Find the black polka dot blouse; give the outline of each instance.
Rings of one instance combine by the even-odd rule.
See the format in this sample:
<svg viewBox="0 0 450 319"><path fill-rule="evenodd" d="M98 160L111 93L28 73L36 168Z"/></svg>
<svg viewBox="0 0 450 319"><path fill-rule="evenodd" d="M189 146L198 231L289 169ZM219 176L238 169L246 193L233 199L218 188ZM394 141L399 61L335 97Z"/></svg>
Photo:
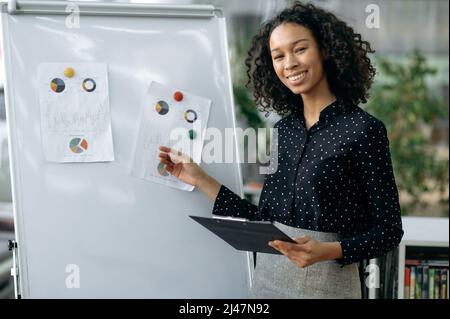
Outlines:
<svg viewBox="0 0 450 319"><path fill-rule="evenodd" d="M286 225L316 231L339 233L344 257L335 261L343 266L366 259L378 257L398 246L403 235L398 194L392 166L386 128L382 122L357 106L350 107L338 100L324 108L320 114L319 120L308 131L305 126L302 106L275 124L278 129L278 144L273 144L278 148L278 152L272 152L271 156L278 156L278 167L265 176L264 185L258 206L252 204L222 185L214 203L213 214L223 216L231 216L255 220L276 221Z"/></svg>

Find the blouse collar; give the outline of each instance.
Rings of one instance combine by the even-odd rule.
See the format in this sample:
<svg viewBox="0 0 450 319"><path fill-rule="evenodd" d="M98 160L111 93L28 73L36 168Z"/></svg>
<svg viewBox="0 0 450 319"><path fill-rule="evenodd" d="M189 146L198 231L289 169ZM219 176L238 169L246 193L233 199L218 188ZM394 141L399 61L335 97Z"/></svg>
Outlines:
<svg viewBox="0 0 450 319"><path fill-rule="evenodd" d="M345 108L341 100L338 99L333 102L325 107L320 113L319 121L317 127L327 123L331 121L343 112ZM300 125L300 128L305 129L304 108L303 104L297 104L293 111L294 119L297 125Z"/></svg>

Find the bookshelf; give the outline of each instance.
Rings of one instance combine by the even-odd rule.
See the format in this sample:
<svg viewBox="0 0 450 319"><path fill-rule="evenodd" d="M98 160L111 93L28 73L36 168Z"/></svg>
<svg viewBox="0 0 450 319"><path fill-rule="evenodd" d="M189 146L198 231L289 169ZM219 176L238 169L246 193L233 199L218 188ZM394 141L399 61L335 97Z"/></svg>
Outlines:
<svg viewBox="0 0 450 319"><path fill-rule="evenodd" d="M397 287L398 299L406 299L404 286L405 282L405 260L409 259L424 260L422 259L437 260L449 260L449 218L421 217L402 217L403 227L405 232L402 240L398 248L398 280L396 280Z"/></svg>

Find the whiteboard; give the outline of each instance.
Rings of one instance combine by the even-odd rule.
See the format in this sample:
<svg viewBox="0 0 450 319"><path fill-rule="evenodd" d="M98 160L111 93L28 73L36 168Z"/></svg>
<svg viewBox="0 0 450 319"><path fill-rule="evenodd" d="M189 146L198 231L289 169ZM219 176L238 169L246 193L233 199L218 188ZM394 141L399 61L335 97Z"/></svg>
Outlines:
<svg viewBox="0 0 450 319"><path fill-rule="evenodd" d="M80 28L65 28L65 2L10 1L9 9L2 3L3 46L5 57L7 111L18 261L18 293L23 298L245 298L250 285L251 263L249 254L237 251L190 219L188 215L211 216L212 205L200 191L186 192L130 177L130 171L139 125L141 107L140 98L152 80L211 99L212 103L208 126L220 129L236 128L230 77L225 19L212 6L164 6L109 3L77 3L81 9ZM44 62L106 63L108 67L111 119L115 161L108 163L86 163L64 164L46 162L42 148L37 83L38 65ZM242 190L240 166L236 160L228 164L218 163L200 164L207 172L239 194ZM78 272L79 287L68 287L66 280ZM235 139L235 160L238 155Z"/></svg>

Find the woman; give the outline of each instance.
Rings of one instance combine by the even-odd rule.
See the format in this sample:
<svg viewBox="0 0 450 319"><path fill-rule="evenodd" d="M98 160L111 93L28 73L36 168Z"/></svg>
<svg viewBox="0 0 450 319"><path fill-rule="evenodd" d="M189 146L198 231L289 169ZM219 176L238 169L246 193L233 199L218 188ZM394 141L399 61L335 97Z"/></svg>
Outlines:
<svg viewBox="0 0 450 319"><path fill-rule="evenodd" d="M259 204L256 206L242 199L218 182L185 156L165 147L160 148L160 158L172 175L204 192L214 204L213 214L227 216L243 217L253 220L271 220L282 230L296 240L296 244L276 241L268 243L285 255L258 254L250 297L257 298L361 298L360 282L356 262L384 254L398 245L403 235L398 194L393 172L386 129L383 123L360 108L357 104L366 102L375 71L367 55L373 52L369 43L362 40L360 35L332 14L310 4L306 5L297 2L263 25L259 33L255 36L247 60L249 83L253 83L255 101L267 112L272 110L285 117L275 124L279 135L277 172L266 176Z"/></svg>

